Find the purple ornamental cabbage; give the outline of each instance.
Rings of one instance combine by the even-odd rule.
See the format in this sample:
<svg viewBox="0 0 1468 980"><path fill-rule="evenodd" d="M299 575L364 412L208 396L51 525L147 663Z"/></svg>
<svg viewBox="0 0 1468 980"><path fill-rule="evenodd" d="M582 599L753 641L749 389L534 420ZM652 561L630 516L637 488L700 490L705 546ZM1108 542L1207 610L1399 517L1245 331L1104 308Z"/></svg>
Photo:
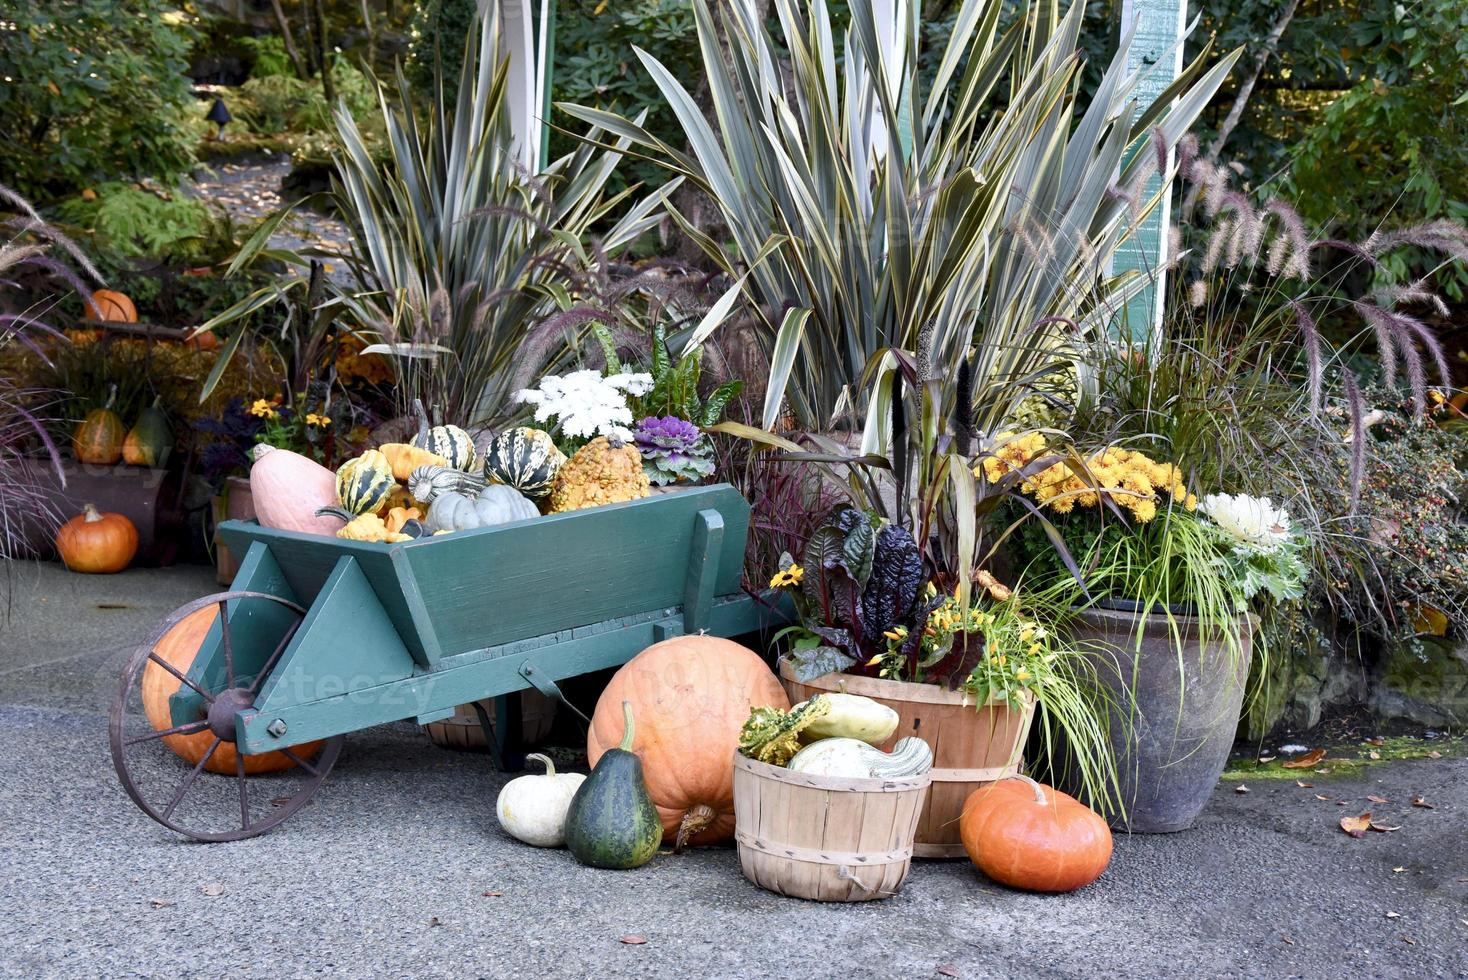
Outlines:
<svg viewBox="0 0 1468 980"><path fill-rule="evenodd" d="M697 426L676 416L646 417L638 423L634 433L635 443L642 457L645 472L651 484L662 486L683 482L696 482L713 474L715 467L712 457L712 448L707 439Z"/></svg>

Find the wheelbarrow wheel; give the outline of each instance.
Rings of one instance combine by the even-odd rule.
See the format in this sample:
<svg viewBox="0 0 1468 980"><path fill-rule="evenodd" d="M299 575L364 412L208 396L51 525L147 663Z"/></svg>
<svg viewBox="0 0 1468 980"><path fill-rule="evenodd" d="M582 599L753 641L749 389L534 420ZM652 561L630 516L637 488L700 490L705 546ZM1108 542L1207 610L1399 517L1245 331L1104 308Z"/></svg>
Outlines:
<svg viewBox="0 0 1468 980"><path fill-rule="evenodd" d="M340 736L259 755L236 752L235 712L253 705L290 643L306 612L296 603L263 592L231 591L200 598L173 611L134 652L124 668L109 717L109 741L115 769L126 793L146 814L171 830L200 841L221 842L252 838L273 829L308 802L338 759L344 739ZM189 669L216 621L220 628L220 664L196 672Z"/></svg>

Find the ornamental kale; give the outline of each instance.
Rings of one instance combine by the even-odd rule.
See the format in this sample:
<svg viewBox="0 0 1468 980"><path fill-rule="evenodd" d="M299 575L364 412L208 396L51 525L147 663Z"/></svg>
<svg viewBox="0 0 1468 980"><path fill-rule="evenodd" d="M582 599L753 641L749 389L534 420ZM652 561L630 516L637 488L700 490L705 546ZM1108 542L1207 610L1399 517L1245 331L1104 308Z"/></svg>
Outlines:
<svg viewBox="0 0 1468 980"><path fill-rule="evenodd" d="M806 680L830 671L873 671L885 656L917 661L929 614L938 603L929 592L918 545L909 532L896 525L875 523L870 515L844 503L829 512L808 543L799 566L787 555L782 557L782 575L800 586L794 596L807 638L797 644L793 659L797 677Z"/></svg>
<svg viewBox="0 0 1468 980"><path fill-rule="evenodd" d="M715 467L712 457L712 447L704 434L692 423L672 415L663 417L647 417L639 422L634 433L634 439L642 458L644 470L651 484L663 486L679 482L695 482L713 474Z"/></svg>

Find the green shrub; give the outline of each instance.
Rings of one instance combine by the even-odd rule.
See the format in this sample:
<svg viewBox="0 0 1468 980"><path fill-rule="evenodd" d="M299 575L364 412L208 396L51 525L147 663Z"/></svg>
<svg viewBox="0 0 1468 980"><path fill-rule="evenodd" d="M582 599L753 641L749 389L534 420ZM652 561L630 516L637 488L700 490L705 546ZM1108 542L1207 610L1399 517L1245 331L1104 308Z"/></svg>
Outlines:
<svg viewBox="0 0 1468 980"><path fill-rule="evenodd" d="M95 236L102 247L124 257L151 256L174 260L192 260L208 253L210 240L229 233L216 226L226 220L200 201L180 195L165 196L129 185L109 183L99 186L95 200L69 199L57 207L57 215L64 223L84 227Z"/></svg>
<svg viewBox="0 0 1468 980"><path fill-rule="evenodd" d="M254 63L250 71L251 79L258 79L276 76L293 76L294 70L286 51L283 40L280 36L271 34L259 37L251 37L241 38L239 43L254 55Z"/></svg>
<svg viewBox="0 0 1468 980"><path fill-rule="evenodd" d="M289 74L272 74L261 77L253 77L244 83L233 98L236 116L254 133L270 137L286 133L324 133L332 128L331 114L319 81L303 81ZM375 104L371 83L363 73L339 55L333 67L333 78L338 98L344 102L355 119L365 116Z"/></svg>
<svg viewBox="0 0 1468 980"><path fill-rule="evenodd" d="M192 16L150 0L52 0L46 3L7 4L9 25L0 53L0 131L0 175L21 194L41 199L53 198L108 178L152 176L168 179L186 172L193 163L198 130L191 120L198 111L187 76L189 47L195 34Z"/></svg>

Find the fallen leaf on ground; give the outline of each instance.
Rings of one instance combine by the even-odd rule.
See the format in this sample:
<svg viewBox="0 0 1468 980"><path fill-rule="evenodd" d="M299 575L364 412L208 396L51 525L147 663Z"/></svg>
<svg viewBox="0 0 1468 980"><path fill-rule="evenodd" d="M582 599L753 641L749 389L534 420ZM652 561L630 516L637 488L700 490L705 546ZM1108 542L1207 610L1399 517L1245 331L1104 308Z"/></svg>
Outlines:
<svg viewBox="0 0 1468 980"><path fill-rule="evenodd" d="M1400 913L1393 911L1389 911L1385 913L1385 917L1389 919L1393 919L1400 918Z"/></svg>
<svg viewBox="0 0 1468 980"><path fill-rule="evenodd" d="M1331 768L1320 768L1313 770L1318 774L1323 775L1328 774L1332 771Z"/></svg>
<svg viewBox="0 0 1468 980"><path fill-rule="evenodd" d="M1389 803L1389 800L1378 795L1372 795L1365 797L1370 802L1378 804L1384 804Z"/></svg>
<svg viewBox="0 0 1468 980"><path fill-rule="evenodd" d="M482 893L483 897L503 897L503 892L499 891L485 891Z"/></svg>
<svg viewBox="0 0 1468 980"><path fill-rule="evenodd" d="M960 976L956 967L950 964L941 964L936 969L937 974L947 977L956 978Z"/></svg>
<svg viewBox="0 0 1468 980"><path fill-rule="evenodd" d="M292 797L286 796L280 796L282 797L271 798L270 804L277 807L286 805L291 801Z"/></svg>
<svg viewBox="0 0 1468 980"><path fill-rule="evenodd" d="M1294 945L1294 940L1287 936L1282 936L1281 941L1285 943L1290 945Z"/></svg>
<svg viewBox="0 0 1468 980"><path fill-rule="evenodd" d="M638 935L625 935L618 940L623 944L632 945L638 945L645 944L647 941L645 937Z"/></svg>
<svg viewBox="0 0 1468 980"><path fill-rule="evenodd" d="M1374 738L1367 739L1364 744L1379 746L1384 745L1384 739L1380 737L1372 737Z"/></svg>
<svg viewBox="0 0 1468 980"><path fill-rule="evenodd" d="M1372 760L1381 760L1381 754L1374 750L1368 753L1368 758Z"/></svg>
<svg viewBox="0 0 1468 980"><path fill-rule="evenodd" d="M1401 937L1403 942L1410 945L1416 945L1415 940L1410 937L1405 936Z"/></svg>
<svg viewBox="0 0 1468 980"><path fill-rule="evenodd" d="M1241 784L1235 787L1235 792L1238 794L1246 794L1250 792L1249 788L1245 785Z"/></svg>
<svg viewBox="0 0 1468 980"><path fill-rule="evenodd" d="M223 895L225 892L225 885L216 882L207 884L201 887L201 891L205 896L216 897Z"/></svg>
<svg viewBox="0 0 1468 980"><path fill-rule="evenodd" d="M1371 815L1369 811L1354 817L1343 817L1339 822L1341 829L1346 833L1354 838L1360 839L1371 826Z"/></svg>
<svg viewBox="0 0 1468 980"><path fill-rule="evenodd" d="M1297 779L1296 783L1297 787L1302 788L1314 788L1314 784L1301 781Z"/></svg>
<svg viewBox="0 0 1468 980"><path fill-rule="evenodd" d="M1404 873L1409 870L1405 867L1398 866L1391 869L1393 873Z"/></svg>
<svg viewBox="0 0 1468 980"><path fill-rule="evenodd" d="M1275 760L1276 756L1270 755L1265 756L1260 756L1257 761L1261 764L1267 764L1267 763Z"/></svg>
<svg viewBox="0 0 1468 980"><path fill-rule="evenodd" d="M159 909L170 907L175 903L167 901L156 899L150 901L152 908Z"/></svg>
<svg viewBox="0 0 1468 980"><path fill-rule="evenodd" d="M1282 767L1290 769L1303 769L1313 767L1326 757L1327 749L1318 748L1308 752L1301 756L1284 762Z"/></svg>
<svg viewBox="0 0 1468 980"><path fill-rule="evenodd" d="M1426 797L1419 795L1412 798L1412 806L1419 808L1434 809L1435 807L1424 798Z"/></svg>
<svg viewBox="0 0 1468 980"><path fill-rule="evenodd" d="M436 927L442 927L444 923L436 916L430 918L427 923L427 926L431 928Z"/></svg>
<svg viewBox="0 0 1468 980"><path fill-rule="evenodd" d="M1442 754L1435 750L1428 753L1428 758L1436 760L1442 758Z"/></svg>
<svg viewBox="0 0 1468 980"><path fill-rule="evenodd" d="M1387 833L1394 832L1400 830L1401 826L1389 826L1372 820L1369 827L1372 831Z"/></svg>
<svg viewBox="0 0 1468 980"><path fill-rule="evenodd" d="M1315 799L1328 802L1332 801L1332 798L1325 795L1319 794L1315 794Z"/></svg>

